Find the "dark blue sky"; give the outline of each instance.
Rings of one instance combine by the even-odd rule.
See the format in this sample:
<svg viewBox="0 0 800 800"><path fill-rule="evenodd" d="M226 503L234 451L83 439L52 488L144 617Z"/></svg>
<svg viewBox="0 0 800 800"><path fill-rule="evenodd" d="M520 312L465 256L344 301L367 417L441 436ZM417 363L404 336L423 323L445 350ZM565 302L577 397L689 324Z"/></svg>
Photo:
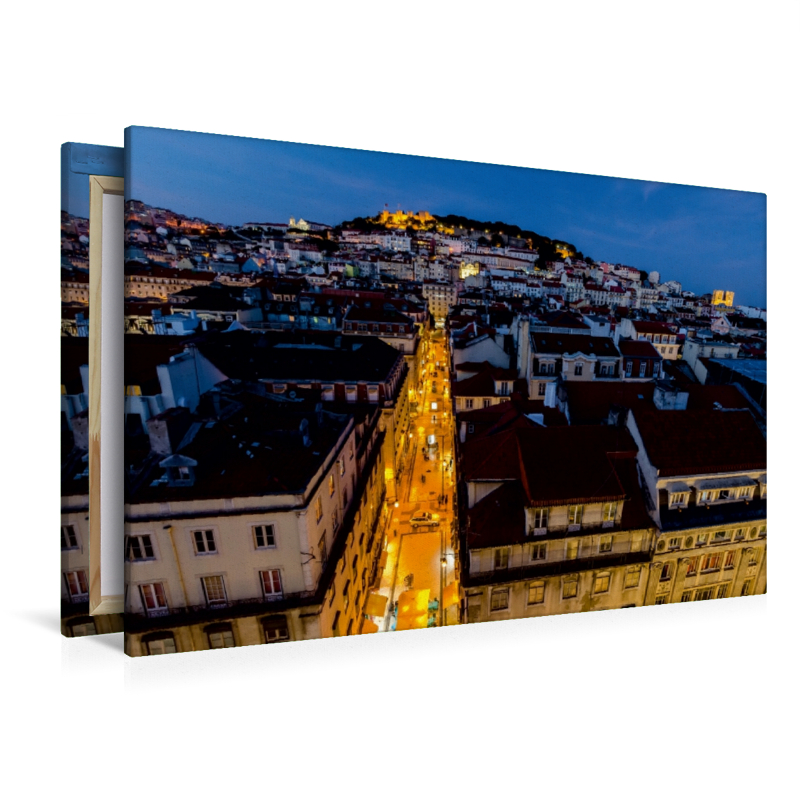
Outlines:
<svg viewBox="0 0 800 800"><path fill-rule="evenodd" d="M766 307L766 195L760 194L429 158L225 136L133 127L126 132L126 157L130 166L125 197L230 225L252 221L287 222L290 215L331 224L355 217L377 214L387 203L390 209L425 210L435 214L458 214L480 220L502 221L570 242L591 258L660 271L663 280L675 279L699 294L719 288L736 291L735 302Z"/></svg>

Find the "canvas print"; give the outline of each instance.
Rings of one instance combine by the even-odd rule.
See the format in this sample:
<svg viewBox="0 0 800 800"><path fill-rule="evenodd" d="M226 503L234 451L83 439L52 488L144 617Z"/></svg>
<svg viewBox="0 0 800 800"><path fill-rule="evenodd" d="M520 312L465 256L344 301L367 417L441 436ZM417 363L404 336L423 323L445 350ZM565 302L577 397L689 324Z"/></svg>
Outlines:
<svg viewBox="0 0 800 800"><path fill-rule="evenodd" d="M760 194L136 127L125 131L126 652L132 656L183 652L755 595L766 592L766 197Z"/></svg>
<svg viewBox="0 0 800 800"><path fill-rule="evenodd" d="M90 175L122 177L123 149L67 142L61 148L60 276L61 298L61 400L60 405L61 429L61 627L63 635L72 637L122 631L123 614L89 615L89 299Z"/></svg>

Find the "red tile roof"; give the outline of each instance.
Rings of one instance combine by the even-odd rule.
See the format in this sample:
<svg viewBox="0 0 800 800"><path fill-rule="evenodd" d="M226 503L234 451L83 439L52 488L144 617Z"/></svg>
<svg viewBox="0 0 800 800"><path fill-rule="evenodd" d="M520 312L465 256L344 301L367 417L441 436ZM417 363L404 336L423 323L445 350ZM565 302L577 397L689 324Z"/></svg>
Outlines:
<svg viewBox="0 0 800 800"><path fill-rule="evenodd" d="M652 344L646 340L635 340L621 339L618 345L619 349L623 356L635 358L646 358L661 359L662 357Z"/></svg>
<svg viewBox="0 0 800 800"><path fill-rule="evenodd" d="M633 411L635 423L640 432L649 460L658 470L660 476L695 475L766 469L766 441L749 411L692 410L668 411L637 409Z"/></svg>
<svg viewBox="0 0 800 800"><path fill-rule="evenodd" d="M628 408L653 408L652 402L654 386L653 382L629 383L620 381L610 382L565 382L569 420L572 425L596 425L606 421L612 405L618 405Z"/></svg>
<svg viewBox="0 0 800 800"><path fill-rule="evenodd" d="M538 427L527 429L514 428L493 436L480 437L463 445L462 473L467 481L496 481L521 480L529 506L542 506L622 500L626 493L617 476L610 459L611 454L626 454L633 457L638 450L627 430L603 426L542 428Z"/></svg>

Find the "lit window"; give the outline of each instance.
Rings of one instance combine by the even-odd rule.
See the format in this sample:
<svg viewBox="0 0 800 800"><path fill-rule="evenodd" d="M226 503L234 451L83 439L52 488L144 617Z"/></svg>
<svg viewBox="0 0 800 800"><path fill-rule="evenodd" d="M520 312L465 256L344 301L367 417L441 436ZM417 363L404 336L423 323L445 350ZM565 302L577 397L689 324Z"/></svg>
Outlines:
<svg viewBox="0 0 800 800"><path fill-rule="evenodd" d="M612 521L612 522L616 519L617 509L618 505L617 502L613 502L609 503L605 503L603 507L603 521Z"/></svg>
<svg viewBox="0 0 800 800"><path fill-rule="evenodd" d="M595 577L594 586L594 593L596 594L608 592L610 584L610 573L601 573Z"/></svg>
<svg viewBox="0 0 800 800"><path fill-rule="evenodd" d="M584 507L581 505L568 506L568 525L580 525L582 521Z"/></svg>
<svg viewBox="0 0 800 800"><path fill-rule="evenodd" d="M682 540L679 537L669 538L668 546L670 550L675 550L680 549Z"/></svg>
<svg viewBox="0 0 800 800"><path fill-rule="evenodd" d="M600 538L599 549L599 553L608 553L612 551L613 543L613 536L604 536Z"/></svg>
<svg viewBox="0 0 800 800"><path fill-rule="evenodd" d="M625 589L636 588L639 586L641 574L641 567L637 566L630 567L626 570L624 586Z"/></svg>
<svg viewBox="0 0 800 800"><path fill-rule="evenodd" d="M704 556L701 562L700 567L701 572L708 571L715 571L720 569L721 563L721 555L716 554Z"/></svg>
<svg viewBox="0 0 800 800"><path fill-rule="evenodd" d="M662 565L659 581L667 581L671 579L672 575L672 562L667 562Z"/></svg>
<svg viewBox="0 0 800 800"><path fill-rule="evenodd" d="M687 576L692 576L696 575L697 571L697 567L698 559L694 557L687 560Z"/></svg>
<svg viewBox="0 0 800 800"><path fill-rule="evenodd" d="M315 501L315 512L316 522L319 523L322 518L323 514L323 510L322 501L321 497L318 496Z"/></svg>
<svg viewBox="0 0 800 800"><path fill-rule="evenodd" d="M537 581L529 585L528 596L528 605L539 604L544 603L545 585L544 581Z"/></svg>

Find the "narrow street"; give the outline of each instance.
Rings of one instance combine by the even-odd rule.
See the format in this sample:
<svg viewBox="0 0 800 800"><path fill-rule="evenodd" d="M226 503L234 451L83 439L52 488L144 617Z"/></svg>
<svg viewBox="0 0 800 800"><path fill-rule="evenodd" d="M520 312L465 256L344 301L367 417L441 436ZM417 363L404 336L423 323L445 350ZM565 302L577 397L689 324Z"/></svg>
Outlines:
<svg viewBox="0 0 800 800"><path fill-rule="evenodd" d="M454 481L453 424L449 384L449 357L444 331L430 332L421 372L421 396L417 414L410 427L412 442L407 464L398 486L397 501L387 527L388 557L379 592L390 598L380 631L425 626L425 590L427 590L427 627L458 623L457 593L452 585L445 594L446 607L442 607L443 590L454 582L454 567L452 546ZM399 621L394 606L407 590L418 595L406 595L405 600L413 596L418 602L416 625L403 621L403 608L398 609L401 615Z"/></svg>

